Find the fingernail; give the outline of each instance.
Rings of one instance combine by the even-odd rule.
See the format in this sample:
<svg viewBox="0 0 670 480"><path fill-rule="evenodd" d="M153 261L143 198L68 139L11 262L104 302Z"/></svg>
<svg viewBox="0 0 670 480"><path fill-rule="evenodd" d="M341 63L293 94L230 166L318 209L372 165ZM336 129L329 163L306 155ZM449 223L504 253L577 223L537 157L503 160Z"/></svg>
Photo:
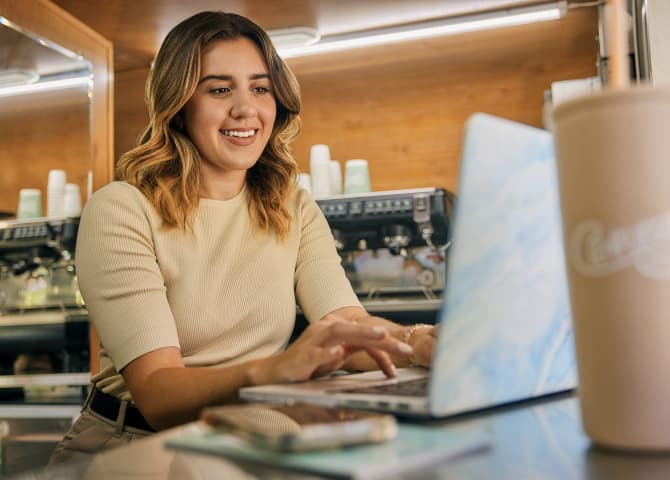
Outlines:
<svg viewBox="0 0 670 480"><path fill-rule="evenodd" d="M335 346L331 347L330 352L333 355L339 355L341 352L341 348L338 344L338 346Z"/></svg>
<svg viewBox="0 0 670 480"><path fill-rule="evenodd" d="M399 342L398 345L398 350L403 353L407 354L411 354L413 352L413 348L408 344L403 342Z"/></svg>
<svg viewBox="0 0 670 480"><path fill-rule="evenodd" d="M393 376L397 376L397 370L394 364L391 364L391 370L393 374Z"/></svg>
<svg viewBox="0 0 670 480"><path fill-rule="evenodd" d="M375 326L372 328L373 332L381 336L382 335L387 331L386 327L377 325L379 326Z"/></svg>

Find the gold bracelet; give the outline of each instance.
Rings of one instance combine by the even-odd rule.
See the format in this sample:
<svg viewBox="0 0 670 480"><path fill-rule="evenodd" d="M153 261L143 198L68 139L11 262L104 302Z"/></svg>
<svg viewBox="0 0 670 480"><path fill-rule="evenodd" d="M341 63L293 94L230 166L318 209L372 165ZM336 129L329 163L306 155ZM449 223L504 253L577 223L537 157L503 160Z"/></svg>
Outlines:
<svg viewBox="0 0 670 480"><path fill-rule="evenodd" d="M412 336L418 328L429 327L430 325L422 323L418 323L420 324L415 324L409 327L404 331L402 339L403 343L409 344L410 341Z"/></svg>

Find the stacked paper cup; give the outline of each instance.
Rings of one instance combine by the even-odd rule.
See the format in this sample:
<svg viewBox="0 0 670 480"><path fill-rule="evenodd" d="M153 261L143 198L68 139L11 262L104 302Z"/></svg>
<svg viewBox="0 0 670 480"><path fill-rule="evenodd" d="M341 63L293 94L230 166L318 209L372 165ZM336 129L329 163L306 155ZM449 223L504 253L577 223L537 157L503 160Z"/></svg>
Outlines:
<svg viewBox="0 0 670 480"><path fill-rule="evenodd" d="M345 170L344 191L349 194L354 193L363 193L371 191L370 179L367 160L363 159L354 159L345 161Z"/></svg>
<svg viewBox="0 0 670 480"><path fill-rule="evenodd" d="M334 160L330 160L330 195L338 195L342 193L342 173L339 161Z"/></svg>
<svg viewBox="0 0 670 480"><path fill-rule="evenodd" d="M328 145L322 144L317 144L311 146L310 157L310 168L312 192L314 198L322 198L327 197L331 194L330 189L330 173L331 169L330 162L330 153Z"/></svg>
<svg viewBox="0 0 670 480"><path fill-rule="evenodd" d="M65 190L63 208L63 215L67 217L79 217L81 213L81 203L80 190L78 185L73 183L67 183L65 186Z"/></svg>
<svg viewBox="0 0 670 480"><path fill-rule="evenodd" d="M64 214L64 202L65 196L66 174L64 170L53 169L49 171L47 189L47 217L62 217Z"/></svg>
<svg viewBox="0 0 670 480"><path fill-rule="evenodd" d="M40 189L28 188L22 188L19 193L19 197L17 217L19 219L24 219L40 217L42 216L42 198Z"/></svg>

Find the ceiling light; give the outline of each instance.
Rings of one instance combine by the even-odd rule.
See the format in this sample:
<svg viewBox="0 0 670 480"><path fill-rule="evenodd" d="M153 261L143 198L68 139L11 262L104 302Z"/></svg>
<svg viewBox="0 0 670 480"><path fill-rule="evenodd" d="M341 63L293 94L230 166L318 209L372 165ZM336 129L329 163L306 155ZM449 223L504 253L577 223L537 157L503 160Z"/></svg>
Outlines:
<svg viewBox="0 0 670 480"><path fill-rule="evenodd" d="M277 50L286 49L305 47L312 45L320 40L320 36L316 28L306 27L292 27L280 29L269 30L268 33L274 45Z"/></svg>
<svg viewBox="0 0 670 480"><path fill-rule="evenodd" d="M0 85L0 97L33 93L59 89L71 88L79 86L87 86L91 80L90 74L85 76L81 76L49 80L45 80L26 85L19 85L4 87Z"/></svg>
<svg viewBox="0 0 670 480"><path fill-rule="evenodd" d="M534 22L560 19L564 16L567 9L567 0L560 0L548 3L519 8L511 8L507 9L446 18L405 25L330 36L321 38L318 42L308 46L277 48L280 56L287 58L332 52L341 50L393 43L409 40L413 40L460 33L525 24Z"/></svg>

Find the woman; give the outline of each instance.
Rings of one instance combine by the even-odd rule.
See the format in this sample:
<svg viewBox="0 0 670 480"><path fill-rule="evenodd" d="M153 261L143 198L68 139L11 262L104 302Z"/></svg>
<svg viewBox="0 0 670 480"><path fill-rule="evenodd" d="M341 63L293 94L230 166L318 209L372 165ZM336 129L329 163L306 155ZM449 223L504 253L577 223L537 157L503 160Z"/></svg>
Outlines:
<svg viewBox="0 0 670 480"><path fill-rule="evenodd" d="M433 326L403 327L365 313L344 274L327 222L311 197L296 185L297 167L287 147L298 131L300 103L297 81L275 51L266 32L244 17L220 12L202 12L180 23L168 34L157 55L146 87L150 122L137 147L125 154L117 164L117 181L98 191L89 201L81 218L76 260L79 282L92 320L101 339L100 371L93 379L94 386L80 417L55 451L52 460L65 460L80 452L92 452L195 419L203 406L237 401L237 391L243 386L304 380L340 369L382 369L387 376L394 376L394 365L429 365L435 338ZM294 326L296 301L312 323L295 342L286 346Z"/></svg>

